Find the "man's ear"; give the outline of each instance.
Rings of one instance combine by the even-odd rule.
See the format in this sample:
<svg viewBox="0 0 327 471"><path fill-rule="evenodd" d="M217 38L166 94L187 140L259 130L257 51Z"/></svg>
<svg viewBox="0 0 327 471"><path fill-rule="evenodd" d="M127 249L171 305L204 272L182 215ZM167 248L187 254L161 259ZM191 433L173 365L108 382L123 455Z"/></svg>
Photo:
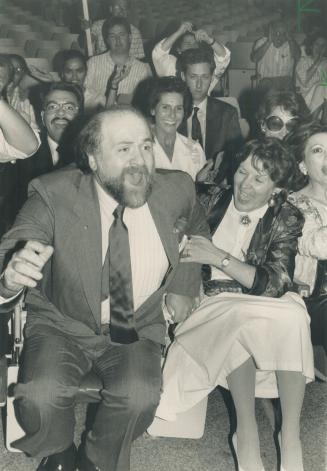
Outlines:
<svg viewBox="0 0 327 471"><path fill-rule="evenodd" d="M187 81L185 79L185 74L182 70L181 75L181 77L183 81Z"/></svg>
<svg viewBox="0 0 327 471"><path fill-rule="evenodd" d="M44 111L41 111L41 119L44 126L45 126L44 117Z"/></svg>
<svg viewBox="0 0 327 471"><path fill-rule="evenodd" d="M90 168L94 173L96 171L98 167L97 168L97 164L96 160L93 155L88 155L88 160Z"/></svg>
<svg viewBox="0 0 327 471"><path fill-rule="evenodd" d="M260 130L265 134L267 130L266 127L264 120L261 120L259 123L260 126Z"/></svg>

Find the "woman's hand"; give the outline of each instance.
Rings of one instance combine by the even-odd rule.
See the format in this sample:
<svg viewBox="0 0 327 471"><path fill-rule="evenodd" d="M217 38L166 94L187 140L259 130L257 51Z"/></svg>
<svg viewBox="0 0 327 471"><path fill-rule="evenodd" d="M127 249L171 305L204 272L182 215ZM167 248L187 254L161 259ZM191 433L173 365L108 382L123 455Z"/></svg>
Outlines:
<svg viewBox="0 0 327 471"><path fill-rule="evenodd" d="M211 265L219 267L223 259L226 255L226 253L218 248L209 240L202 236L192 236L187 242L181 256L181 262L192 262Z"/></svg>
<svg viewBox="0 0 327 471"><path fill-rule="evenodd" d="M196 181L201 182L205 182L212 181L212 175L214 167L214 163L213 159L208 159L207 163L204 166L197 174L196 177Z"/></svg>

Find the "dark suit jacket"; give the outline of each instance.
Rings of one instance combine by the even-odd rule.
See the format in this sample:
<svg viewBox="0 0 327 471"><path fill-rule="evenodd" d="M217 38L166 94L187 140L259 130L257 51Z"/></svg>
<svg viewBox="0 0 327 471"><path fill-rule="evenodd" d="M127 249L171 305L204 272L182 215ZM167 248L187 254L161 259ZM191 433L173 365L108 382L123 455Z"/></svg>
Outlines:
<svg viewBox="0 0 327 471"><path fill-rule="evenodd" d="M207 159L215 158L219 152L225 150L228 145L235 144L237 147L243 140L239 123L238 114L236 108L222 101L209 96L207 100L206 119L205 153ZM187 120L185 119L178 130L187 137Z"/></svg>
<svg viewBox="0 0 327 471"><path fill-rule="evenodd" d="M278 200L276 205L268 208L262 219L259 221L252 238L246 256L246 262L256 267L256 273L254 283L250 291L244 288L243 291L249 294L275 297L279 297L292 288L298 237L302 236L302 228L304 223L304 219L300 211L294 206L285 200L283 193ZM215 202L209 211L207 218L212 236L221 222L226 212L232 197L232 190L223 190L215 195ZM205 276L209 277L209 270L205 270Z"/></svg>
<svg viewBox="0 0 327 471"><path fill-rule="evenodd" d="M27 289L26 302L28 313L26 335L45 324L54 326L70 336L84 348L99 351L105 347L106 338L100 334L101 286L102 261L101 256L101 225L99 204L92 174L84 174L73 165L34 180L29 187L29 198L19 214L12 229L6 234L0 245L0 269L3 268L6 256L19 240L28 240L33 239L54 246L54 254L44 268L42 280L35 289ZM197 203L194 184L189 176L183 172L167 171L159 171L156 175L152 192L148 200L148 205L160 236L169 261L169 268L159 289L148 298L135 312L135 328L140 336L164 343L165 326L161 305L163 293L168 290L180 294L194 296L198 294L201 276L201 266L196 264L179 264L179 245L181 234L175 231L181 217L186 218L188 224L184 225L186 233L199 234L209 237L209 231L201 206Z"/></svg>
<svg viewBox="0 0 327 471"><path fill-rule="evenodd" d="M33 156L23 160L17 161L18 187L19 207L21 207L27 198L27 189L29 184L32 179L53 171L73 162L73 152L65 150L59 147L58 151L59 157L58 163L54 166L51 153L47 138L47 133L43 132L41 135L41 143L39 148Z"/></svg>

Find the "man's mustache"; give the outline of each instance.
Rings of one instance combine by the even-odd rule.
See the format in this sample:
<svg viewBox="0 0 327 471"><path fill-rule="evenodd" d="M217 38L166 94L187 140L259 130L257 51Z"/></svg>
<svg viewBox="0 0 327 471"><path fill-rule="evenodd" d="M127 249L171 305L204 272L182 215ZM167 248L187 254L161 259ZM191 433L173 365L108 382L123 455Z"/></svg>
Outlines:
<svg viewBox="0 0 327 471"><path fill-rule="evenodd" d="M65 121L68 125L70 121L69 120L65 118L56 117L52 119L51 124L55 123L57 121Z"/></svg>

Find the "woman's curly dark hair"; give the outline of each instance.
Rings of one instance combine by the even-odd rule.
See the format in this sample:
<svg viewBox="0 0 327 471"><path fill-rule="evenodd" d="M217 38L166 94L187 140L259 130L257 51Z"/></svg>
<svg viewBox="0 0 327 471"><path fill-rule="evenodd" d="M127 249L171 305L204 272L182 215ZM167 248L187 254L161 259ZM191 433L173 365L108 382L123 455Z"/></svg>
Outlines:
<svg viewBox="0 0 327 471"><path fill-rule="evenodd" d="M261 164L263 169L267 172L272 181L280 188L289 190L292 180L295 163L295 159L292 153L278 138L262 138L248 141L240 151L236 154L235 161L235 173L242 162L244 162L250 155L254 168L259 168L259 164Z"/></svg>
<svg viewBox="0 0 327 471"><path fill-rule="evenodd" d="M301 172L299 168L299 164L304 161L305 157L305 151L307 143L310 137L316 134L321 133L327 133L327 126L321 124L317 121L311 119L304 122L300 125L285 138L285 143L292 153L294 155L296 164L294 170L291 188L294 191L298 191L303 188L307 185L309 181L309 177Z"/></svg>
<svg viewBox="0 0 327 471"><path fill-rule="evenodd" d="M169 76L165 77L161 77L154 80L152 84L150 93L147 102L147 107L146 111L147 117L151 117L153 111L160 100L162 95L166 93L176 93L180 94L183 98L184 115L186 118L190 116L192 109L192 97L190 92L185 82L181 79L174 76Z"/></svg>
<svg viewBox="0 0 327 471"><path fill-rule="evenodd" d="M322 38L326 41L327 41L327 36L324 30L319 30L317 31L316 31L312 34L308 34L305 39L304 42L305 53L309 56L312 56L314 43L315 43L317 39Z"/></svg>

